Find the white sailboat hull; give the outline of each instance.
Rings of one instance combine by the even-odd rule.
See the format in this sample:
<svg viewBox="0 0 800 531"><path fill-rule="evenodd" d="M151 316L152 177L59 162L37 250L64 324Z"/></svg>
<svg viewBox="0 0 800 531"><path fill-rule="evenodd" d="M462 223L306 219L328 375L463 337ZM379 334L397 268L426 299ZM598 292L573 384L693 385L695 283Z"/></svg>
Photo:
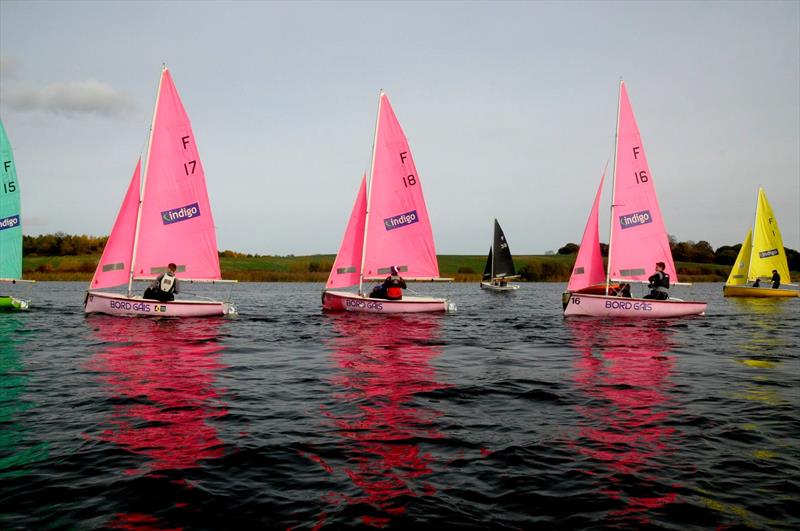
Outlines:
<svg viewBox="0 0 800 531"><path fill-rule="evenodd" d="M86 295L85 308L85 313L100 313L119 316L189 317L227 316L236 314L235 306L231 303L218 301L190 301L184 300L163 302L118 294L102 292L90 291Z"/></svg>
<svg viewBox="0 0 800 531"><path fill-rule="evenodd" d="M490 282L481 282L480 285L481 288L489 291L498 292L512 292L518 290L521 286L513 284L508 284L504 286L495 285Z"/></svg>
<svg viewBox="0 0 800 531"><path fill-rule="evenodd" d="M323 291L322 298L323 309L333 311L345 311L365 313L379 313L384 314L407 313L452 312L456 312L456 305L451 300L439 298L405 296L400 300L394 300L376 299L354 293L341 291Z"/></svg>
<svg viewBox="0 0 800 531"><path fill-rule="evenodd" d="M660 300L617 297L615 296L575 294L571 294L564 311L565 316L619 317L624 318L667 318L697 315L704 315L707 308L707 303L703 302L675 300L676 299Z"/></svg>

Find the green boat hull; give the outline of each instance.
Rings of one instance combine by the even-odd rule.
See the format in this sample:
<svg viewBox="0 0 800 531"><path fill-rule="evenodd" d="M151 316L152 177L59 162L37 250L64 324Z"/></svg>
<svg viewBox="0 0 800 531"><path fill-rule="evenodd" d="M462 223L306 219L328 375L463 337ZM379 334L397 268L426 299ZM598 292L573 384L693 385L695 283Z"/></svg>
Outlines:
<svg viewBox="0 0 800 531"><path fill-rule="evenodd" d="M23 311L29 309L29 302L9 296L0 296L0 311Z"/></svg>

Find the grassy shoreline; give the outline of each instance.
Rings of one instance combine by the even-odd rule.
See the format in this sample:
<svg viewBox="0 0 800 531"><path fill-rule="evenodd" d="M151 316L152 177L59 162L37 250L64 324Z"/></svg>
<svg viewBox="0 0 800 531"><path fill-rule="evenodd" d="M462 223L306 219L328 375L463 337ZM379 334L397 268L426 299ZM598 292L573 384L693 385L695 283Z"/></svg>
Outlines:
<svg viewBox="0 0 800 531"><path fill-rule="evenodd" d="M247 282L325 282L335 257L334 255L284 256L265 256L253 257L241 255L237 256L222 256L220 260L223 278ZM23 278L42 281L90 281L100 256L95 254L74 256L26 256L23 261ZM519 281L546 282L566 282L569 278L576 255L520 255L515 257L515 265L523 278ZM454 278L458 282L476 282L480 280L486 257L482 255L438 255L441 276ZM681 281L694 282L725 282L731 266L725 265L684 262L675 262ZM794 272L791 278L796 279L800 274Z"/></svg>

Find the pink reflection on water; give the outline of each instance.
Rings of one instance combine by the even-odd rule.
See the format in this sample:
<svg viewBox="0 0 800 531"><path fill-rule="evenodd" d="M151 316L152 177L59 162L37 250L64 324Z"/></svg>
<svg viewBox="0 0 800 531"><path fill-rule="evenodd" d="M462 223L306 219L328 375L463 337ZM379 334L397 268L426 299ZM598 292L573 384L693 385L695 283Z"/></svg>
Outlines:
<svg viewBox="0 0 800 531"><path fill-rule="evenodd" d="M586 473L608 481L600 490L602 494L625 503L625 508L609 512L610 518L632 517L637 523L646 524L650 522L646 512L677 501L677 492L650 496L640 496L660 481L652 474L659 461L673 453L679 435L674 428L666 425L675 412L668 393L673 386L670 376L674 365L674 357L666 354L671 348L669 326L647 322L610 322L594 320L568 320L568 325L574 337L573 345L579 353L574 364L573 382L583 404L575 408L581 417L577 437L572 443L577 452L606 468L605 472L596 468ZM620 473L634 479L619 478ZM631 480L640 483L631 486Z"/></svg>
<svg viewBox="0 0 800 531"><path fill-rule="evenodd" d="M337 337L328 342L332 361L340 371L331 380L340 390L334 397L336 404L322 412L337 429L347 455L346 463L335 469L317 456L307 456L318 462L330 473L343 473L362 494L354 497L332 492L325 498L329 503L370 504L379 514L361 515L362 523L377 527L388 525L393 516L405 513L404 496L430 496L436 494L436 488L424 480L431 473L435 457L420 447L417 438L441 438L434 424L440 413L414 404L414 395L442 389L445 385L436 381L436 372L429 362L440 353L440 347L432 346L439 336L439 316L369 316L335 315L330 317Z"/></svg>
<svg viewBox="0 0 800 531"><path fill-rule="evenodd" d="M101 340L113 343L96 354L89 363L89 368L100 373L99 381L106 385L108 396L123 402L112 408L107 428L98 436L102 440L116 444L135 454L147 457L148 461L136 468L123 471L128 475L151 474L158 471L187 469L199 466L201 460L218 458L223 455L222 442L209 420L225 415L227 411L221 401L221 391L214 387L216 373L224 367L219 360L222 347L217 341L220 321L211 319L161 320L103 317L92 317L90 324L96 328L95 335Z"/></svg>

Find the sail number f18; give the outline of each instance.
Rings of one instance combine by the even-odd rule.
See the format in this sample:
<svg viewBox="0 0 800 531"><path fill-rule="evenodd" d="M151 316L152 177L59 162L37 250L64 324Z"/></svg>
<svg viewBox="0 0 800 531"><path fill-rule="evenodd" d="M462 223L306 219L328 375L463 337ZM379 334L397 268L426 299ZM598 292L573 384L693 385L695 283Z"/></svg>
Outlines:
<svg viewBox="0 0 800 531"><path fill-rule="evenodd" d="M417 180L415 174L409 174L401 179L403 179L404 187L407 188L410 186L413 186L417 184ZM400 153L401 164L405 165L405 161L407 157L408 152L405 151Z"/></svg>

